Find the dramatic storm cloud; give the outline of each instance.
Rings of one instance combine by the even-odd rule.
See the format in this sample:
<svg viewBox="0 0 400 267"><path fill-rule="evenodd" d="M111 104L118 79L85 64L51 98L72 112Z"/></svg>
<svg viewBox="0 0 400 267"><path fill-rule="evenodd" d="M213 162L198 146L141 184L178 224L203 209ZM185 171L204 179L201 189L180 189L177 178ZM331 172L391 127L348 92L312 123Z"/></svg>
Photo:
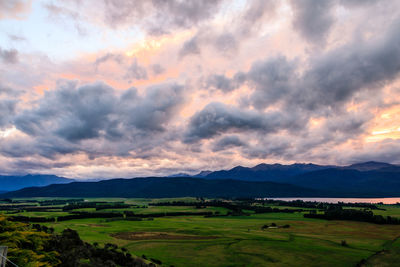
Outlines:
<svg viewBox="0 0 400 267"><path fill-rule="evenodd" d="M76 178L111 177L130 177L148 175L166 175L179 172L193 173L206 169L224 169L238 165L255 165L262 162L273 163L311 162L325 164L345 164L369 160L399 163L400 114L400 2L386 0L266 1L262 0L230 1L131 0L45 1L0 0L0 169L2 173L50 173Z"/></svg>

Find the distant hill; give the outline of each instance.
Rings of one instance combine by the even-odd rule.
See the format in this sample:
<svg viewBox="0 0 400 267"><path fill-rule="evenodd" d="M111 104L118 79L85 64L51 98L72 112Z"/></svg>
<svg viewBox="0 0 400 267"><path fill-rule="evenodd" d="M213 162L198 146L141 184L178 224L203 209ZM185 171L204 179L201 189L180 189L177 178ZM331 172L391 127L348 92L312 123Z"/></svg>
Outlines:
<svg viewBox="0 0 400 267"><path fill-rule="evenodd" d="M269 181L290 184L307 188L335 192L339 194L349 194L353 196L363 196L367 195L384 196L400 196L400 166L381 162L368 161L370 162L359 163L347 166L324 166L312 164L294 164L290 165L272 164L261 164L251 168L238 166L229 170L215 171L204 177L207 179L232 179L248 181Z"/></svg>
<svg viewBox="0 0 400 267"><path fill-rule="evenodd" d="M177 174L173 174L166 177L191 177L189 174L185 173L175 173Z"/></svg>
<svg viewBox="0 0 400 267"><path fill-rule="evenodd" d="M330 168L330 166L323 166L312 164L305 164L297 163L292 165L270 164L260 164L252 168L238 166L232 169L228 170L224 170L212 172L205 176L206 179L235 179L249 181L270 181L281 182L290 177L300 174L308 172Z"/></svg>
<svg viewBox="0 0 400 267"><path fill-rule="evenodd" d="M124 179L116 179L93 182L73 182L69 179L48 175L29 175L21 177L0 177L0 191L7 191L20 190L3 194L1 196L14 197L74 197L175 197L193 196L212 197L319 197L400 197L400 166L378 162L366 162L345 166L324 166L312 164L304 164L300 163L288 165L274 164L260 164L251 168L239 166L231 169L212 172L205 171L191 177L180 177L187 175L183 172L172 177L159 177ZM20 189L29 186L37 186L35 187Z"/></svg>
<svg viewBox="0 0 400 267"><path fill-rule="evenodd" d="M338 192L357 192L361 194L372 194L390 196L400 196L400 167L398 167L391 169L384 168L380 169L375 169L367 171L362 171L355 169L349 169L333 168L310 172L295 176L285 180L285 182L291 184L319 190L330 190Z"/></svg>
<svg viewBox="0 0 400 267"><path fill-rule="evenodd" d="M370 161L368 162L353 164L349 166L345 167L345 168L349 169L353 169L361 171L364 171L377 170L385 168L399 168L400 170L399 166L394 165L387 163Z"/></svg>
<svg viewBox="0 0 400 267"><path fill-rule="evenodd" d="M208 170L206 171L201 171L201 172L197 174L192 176L192 177L196 177L200 178L205 177L211 173L213 172Z"/></svg>
<svg viewBox="0 0 400 267"><path fill-rule="evenodd" d="M271 182L252 182L233 180L208 180L204 179L187 177L183 178L147 178L117 179L107 180L96 182L75 182L67 184L55 184L43 187L31 187L8 193L1 195L1 197L124 197L147 198L178 197L184 197L188 196L199 197L277 197L318 196L326 194L316 190L308 189L296 186Z"/></svg>
<svg viewBox="0 0 400 267"><path fill-rule="evenodd" d="M52 184L63 184L73 182L74 180L56 176L54 175L33 175L29 174L24 176L0 176L0 191L12 191L27 187L38 186L44 186Z"/></svg>

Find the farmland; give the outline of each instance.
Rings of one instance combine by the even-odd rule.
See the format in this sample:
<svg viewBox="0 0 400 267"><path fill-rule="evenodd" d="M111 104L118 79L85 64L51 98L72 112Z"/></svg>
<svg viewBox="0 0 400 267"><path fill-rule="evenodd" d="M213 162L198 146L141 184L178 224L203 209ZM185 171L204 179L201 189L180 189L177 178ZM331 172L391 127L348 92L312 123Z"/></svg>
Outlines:
<svg viewBox="0 0 400 267"><path fill-rule="evenodd" d="M250 201L210 200L191 198L180 199L87 199L79 202L84 207L69 210L64 207L73 204L42 203L53 209L37 211L20 209L1 211L8 217L24 216L28 218L54 218L54 221L40 223L53 228L56 234L67 228L76 230L84 241L101 245L111 243L128 250L131 254L160 261L162 266L343 266L355 266L364 259L368 259L365 264L370 267L381 263L395 261L399 255L399 242L400 224L381 224L358 221L305 218L304 215L314 210L316 214L322 214L322 209L295 206L291 203L276 202L260 203ZM371 210L375 214L400 218L400 205L374 205L374 207L343 207L343 209ZM116 213L122 216L103 218L86 218L59 220L57 218L71 214L83 216L95 214ZM10 203L2 205L22 205L27 200L17 199L17 203ZM29 201L39 201L50 200L37 198ZM384 249L391 253L379 253ZM94 207L87 207L91 203L95 203Z"/></svg>

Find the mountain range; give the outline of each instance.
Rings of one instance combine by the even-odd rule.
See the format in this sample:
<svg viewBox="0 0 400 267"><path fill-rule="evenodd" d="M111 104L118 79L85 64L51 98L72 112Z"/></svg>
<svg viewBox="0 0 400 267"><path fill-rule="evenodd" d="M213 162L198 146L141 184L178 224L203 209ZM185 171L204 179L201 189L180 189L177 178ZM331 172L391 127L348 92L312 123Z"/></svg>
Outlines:
<svg viewBox="0 0 400 267"><path fill-rule="evenodd" d="M184 173L163 177L136 178L126 179L115 179L93 182L73 182L73 180L54 176L46 180L50 176L36 177L41 183L34 186L42 186L44 181L48 182L57 181L64 184L49 185L44 187L32 187L6 193L1 196L10 197L31 197L35 196L64 197L175 197L190 196L217 197L283 197L287 196L296 197L305 196L322 197L393 197L400 196L400 166L391 164L371 161L347 166L329 166L297 163L292 165L272 164L260 164L252 168L239 166L228 170L212 171L204 171L196 175L190 176ZM33 179L34 176L24 176L27 180ZM1 186L0 190L8 190Z"/></svg>
<svg viewBox="0 0 400 267"><path fill-rule="evenodd" d="M27 187L38 186L44 186L52 184L63 184L72 182L75 180L66 178L53 175L39 175L41 174L35 175L30 174L22 176L0 176L0 191L12 191Z"/></svg>
<svg viewBox="0 0 400 267"><path fill-rule="evenodd" d="M308 189L297 186L271 182L252 182L228 179L226 180L209 180L197 178L185 177L161 178L163 177L149 177L147 178L117 179L105 180L97 182L74 182L67 184L56 184L43 187L31 187L12 192L5 193L0 197L116 197L149 198L182 197L192 196L195 197L260 197L269 196L273 197L288 196L313 196L319 193L316 190Z"/></svg>

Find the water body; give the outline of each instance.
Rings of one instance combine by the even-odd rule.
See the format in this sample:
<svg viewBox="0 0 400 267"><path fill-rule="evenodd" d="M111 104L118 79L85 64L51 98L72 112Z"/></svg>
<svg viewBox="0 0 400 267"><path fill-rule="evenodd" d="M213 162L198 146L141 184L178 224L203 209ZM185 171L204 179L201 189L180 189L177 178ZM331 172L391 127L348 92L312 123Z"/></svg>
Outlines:
<svg viewBox="0 0 400 267"><path fill-rule="evenodd" d="M400 198L267 198L265 199L270 199L288 201L300 200L305 201L312 201L328 203L336 203L340 202L349 203L374 203L393 204L400 203Z"/></svg>

